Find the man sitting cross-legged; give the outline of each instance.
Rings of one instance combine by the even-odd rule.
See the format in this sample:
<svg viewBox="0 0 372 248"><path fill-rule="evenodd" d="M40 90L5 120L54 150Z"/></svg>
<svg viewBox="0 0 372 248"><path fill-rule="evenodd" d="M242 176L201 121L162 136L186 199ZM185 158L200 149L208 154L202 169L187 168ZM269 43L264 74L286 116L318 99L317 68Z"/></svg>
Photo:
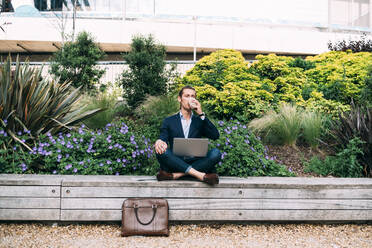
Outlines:
<svg viewBox="0 0 372 248"><path fill-rule="evenodd" d="M194 88L190 86L185 86L179 91L178 100L180 104L180 112L165 119L162 124L159 138L154 145L157 158L160 164L160 170L156 177L160 181L177 179L186 175L190 175L208 184L213 185L219 183L219 179L217 174L215 165L221 160L221 152L216 148L209 150L206 157L182 157L174 155L172 151L174 138L197 138L206 137L215 140L219 138L219 133L217 129L214 125L205 115L198 100L196 100L196 92ZM196 114L193 114L193 109Z"/></svg>

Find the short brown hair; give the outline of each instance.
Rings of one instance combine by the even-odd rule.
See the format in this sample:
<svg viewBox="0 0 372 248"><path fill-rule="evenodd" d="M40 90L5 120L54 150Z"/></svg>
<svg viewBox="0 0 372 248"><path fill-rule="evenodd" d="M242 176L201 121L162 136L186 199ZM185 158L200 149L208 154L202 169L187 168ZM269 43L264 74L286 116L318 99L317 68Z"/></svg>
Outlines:
<svg viewBox="0 0 372 248"><path fill-rule="evenodd" d="M196 92L195 88L191 87L193 86L187 85L183 87L179 92L178 96L181 97L182 97L184 89L185 90L186 89L190 89L195 91Z"/></svg>

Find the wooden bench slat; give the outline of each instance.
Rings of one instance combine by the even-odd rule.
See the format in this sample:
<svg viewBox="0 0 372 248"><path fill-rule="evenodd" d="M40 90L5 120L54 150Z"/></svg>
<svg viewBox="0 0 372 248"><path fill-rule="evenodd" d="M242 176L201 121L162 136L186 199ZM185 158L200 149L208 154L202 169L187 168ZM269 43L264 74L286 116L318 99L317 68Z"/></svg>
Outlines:
<svg viewBox="0 0 372 248"><path fill-rule="evenodd" d="M210 187L200 188L167 188L145 187L62 187L62 198L69 198L77 197L81 198L108 197L112 198L117 197L123 198L132 197L146 197L185 198L252 198L256 199L263 198L300 198L305 199L309 198L314 199L332 199L336 198L349 199L372 199L372 189L327 189L321 190L299 189L264 189L238 188L234 189L230 188L214 188Z"/></svg>
<svg viewBox="0 0 372 248"><path fill-rule="evenodd" d="M329 209L356 209L354 210L368 209L372 210L372 200L351 200L309 199L168 199L169 209L250 209ZM98 209L104 210L105 209L120 209L125 198L63 198L61 204L61 209L87 209L85 210L93 209L97 210Z"/></svg>
<svg viewBox="0 0 372 248"><path fill-rule="evenodd" d="M1 197L0 200L0 208L6 208L13 209L18 208L22 209L22 208L26 209L27 208L31 209L40 208L55 208L59 209L60 207L61 199L59 198L9 198Z"/></svg>
<svg viewBox="0 0 372 248"><path fill-rule="evenodd" d="M23 186L27 185L29 186L36 185L34 186L47 185L55 185L60 186L62 182L63 178L65 178L65 176L59 175L45 175L17 174L0 174L0 185L18 185Z"/></svg>
<svg viewBox="0 0 372 248"><path fill-rule="evenodd" d="M0 220L23 220L48 221L59 221L60 219L60 209L0 209Z"/></svg>
<svg viewBox="0 0 372 248"><path fill-rule="evenodd" d="M174 221L363 221L372 220L372 210L169 210L169 220ZM87 211L81 210L61 210L61 221L121 221L121 210L91 210Z"/></svg>
<svg viewBox="0 0 372 248"><path fill-rule="evenodd" d="M298 188L302 189L306 188L310 189L341 188L372 188L372 181L367 178L320 178L272 177L250 177L246 178L230 177L220 177L220 184L212 187L221 188L219 187L238 188L291 188L293 189ZM201 188L210 187L198 181L186 180L179 180L158 182L154 176L63 176L62 186L67 187L129 187L147 187L186 188L194 187L197 188Z"/></svg>
<svg viewBox="0 0 372 248"><path fill-rule="evenodd" d="M58 186L0 186L0 197L60 197L60 187Z"/></svg>

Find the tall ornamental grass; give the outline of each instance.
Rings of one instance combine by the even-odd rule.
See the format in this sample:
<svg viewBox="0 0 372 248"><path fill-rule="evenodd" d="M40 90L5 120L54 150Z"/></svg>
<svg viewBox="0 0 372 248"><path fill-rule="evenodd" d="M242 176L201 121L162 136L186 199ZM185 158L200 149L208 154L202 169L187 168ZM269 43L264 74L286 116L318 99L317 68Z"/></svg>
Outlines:
<svg viewBox="0 0 372 248"><path fill-rule="evenodd" d="M319 144L322 128L323 130L323 124L324 122L322 116L318 113L305 111L302 115L302 134L304 139L307 144L311 146L311 148L317 148Z"/></svg>
<svg viewBox="0 0 372 248"><path fill-rule="evenodd" d="M295 106L288 104L282 104L277 114L275 111L269 111L267 114L260 118L252 120L249 125L252 130L263 135L268 142L277 144L295 146L296 142L301 130L302 119L302 115L299 110Z"/></svg>
<svg viewBox="0 0 372 248"><path fill-rule="evenodd" d="M118 100L121 95L121 92L119 88L112 88L110 91L106 90L97 94L97 95L93 96L86 94L82 100L82 104L86 106L83 110L89 111L95 109L102 109L103 111L85 120L84 123L88 128L95 129L104 128L107 124L112 122L120 106Z"/></svg>

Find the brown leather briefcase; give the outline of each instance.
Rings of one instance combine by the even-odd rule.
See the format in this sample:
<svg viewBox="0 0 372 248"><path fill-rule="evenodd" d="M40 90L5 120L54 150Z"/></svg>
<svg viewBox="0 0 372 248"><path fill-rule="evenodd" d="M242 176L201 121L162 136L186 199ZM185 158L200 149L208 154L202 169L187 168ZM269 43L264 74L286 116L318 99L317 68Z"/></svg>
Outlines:
<svg viewBox="0 0 372 248"><path fill-rule="evenodd" d="M143 235L156 235L169 236L168 219L168 203L166 199L154 198L131 198L124 201L122 207L122 225L121 234L122 236Z"/></svg>

